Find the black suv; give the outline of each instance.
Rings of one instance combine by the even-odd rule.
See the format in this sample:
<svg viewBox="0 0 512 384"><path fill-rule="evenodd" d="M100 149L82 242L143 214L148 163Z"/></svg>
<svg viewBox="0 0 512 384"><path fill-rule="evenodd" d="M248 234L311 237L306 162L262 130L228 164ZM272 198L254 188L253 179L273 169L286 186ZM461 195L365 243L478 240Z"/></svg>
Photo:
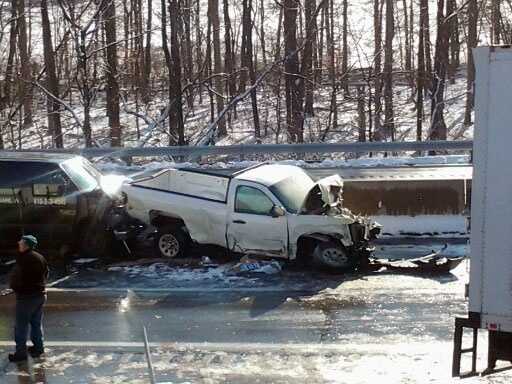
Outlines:
<svg viewBox="0 0 512 384"><path fill-rule="evenodd" d="M27 152L0 152L0 253L14 250L18 239L24 233L35 235L39 241L39 248L48 251L55 251L60 257L81 251L85 254L99 256L105 249L107 240L106 229L109 213L116 198L115 188L103 188L103 175L86 159L76 155Z"/></svg>

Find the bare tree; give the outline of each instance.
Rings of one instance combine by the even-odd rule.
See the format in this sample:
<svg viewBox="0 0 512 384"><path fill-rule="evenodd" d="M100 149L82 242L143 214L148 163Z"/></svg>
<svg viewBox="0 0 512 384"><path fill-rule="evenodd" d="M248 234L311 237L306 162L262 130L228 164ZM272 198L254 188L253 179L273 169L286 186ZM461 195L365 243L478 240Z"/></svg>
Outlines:
<svg viewBox="0 0 512 384"><path fill-rule="evenodd" d="M373 14L374 18L373 22L374 26L374 63L373 67L374 87L374 131L372 139L376 141L381 141L384 135L383 134L381 124L382 102L381 98L382 92L382 76L381 72L382 54L382 0L374 0Z"/></svg>
<svg viewBox="0 0 512 384"><path fill-rule="evenodd" d="M46 69L46 88L59 99L59 86L55 66L55 53L53 48L52 33L48 13L48 7L47 0L41 0L40 6L41 10L41 17L43 33L43 45L44 61ZM51 97L47 97L47 103L48 125L49 131L52 137L53 144L58 148L63 148L63 142L61 122L59 108L60 110L60 104Z"/></svg>
<svg viewBox="0 0 512 384"><path fill-rule="evenodd" d="M98 37L101 15L109 1L107 0L102 0L92 11L90 16L86 17L84 15L89 9L94 4L92 0L88 3L84 5L81 12L75 12L74 4L68 4L66 0L58 0L59 5L71 31L73 45L76 61L76 70L74 76L74 81L78 89L83 109L83 121L80 125L84 134L85 144L88 148L95 143L92 136L91 119L91 109L98 90L98 82L95 65L91 65L91 60L99 50L104 50L104 48L97 48Z"/></svg>
<svg viewBox="0 0 512 384"><path fill-rule="evenodd" d="M113 147L121 146L121 129L119 111L119 96L118 69L116 27L116 14L115 1L110 1L106 6L104 14L104 22L106 46L107 65L106 68L107 76L106 99L108 120L110 129L110 142Z"/></svg>
<svg viewBox="0 0 512 384"><path fill-rule="evenodd" d="M385 116L384 122L385 126L386 137L390 137L394 142L395 134L394 114L393 103L393 49L394 27L394 13L393 0L386 0L386 32L384 52L384 70L383 74L384 90Z"/></svg>
<svg viewBox="0 0 512 384"><path fill-rule="evenodd" d="M331 88L330 109L327 130L332 128L337 130L338 124L338 114L337 99L338 85L336 77L336 54L334 32L334 22L335 18L334 11L334 0L325 2L327 16L326 21L327 38L329 61L329 75L331 83Z"/></svg>
<svg viewBox="0 0 512 384"><path fill-rule="evenodd" d="M201 10L200 3L201 0L196 0L195 19L195 37L196 41L195 43L196 61L196 65L197 73L199 73L199 80L203 80L203 73L204 69L202 64L203 60L202 49L202 41L204 36L201 31L201 22L200 24L201 17L200 8ZM201 105L203 100L202 97L202 81L200 81L199 90L198 89L199 98L199 102Z"/></svg>
<svg viewBox="0 0 512 384"><path fill-rule="evenodd" d="M193 80L193 56L192 54L193 48L191 32L192 5L192 0L184 0L183 18L184 20L184 35L182 40L184 41L184 45L185 67L184 65L185 72L185 76L187 83L191 83ZM193 108L193 100L194 100L192 91L188 91L186 99L189 110Z"/></svg>
<svg viewBox="0 0 512 384"><path fill-rule="evenodd" d="M145 32L146 36L146 40L144 50L144 72L142 78L142 99L146 104L150 102L151 93L150 90L150 82L152 62L152 54L151 52L152 48L151 41L152 19L152 15L153 11L152 6L152 0L147 0L147 9L146 30Z"/></svg>
<svg viewBox="0 0 512 384"><path fill-rule="evenodd" d="M7 60L5 70L4 80L0 92L0 112L13 103L12 91L13 85L13 76L15 64L14 62L16 53L17 21L17 13L16 0L11 0L11 17L9 35L9 47ZM3 130L4 124L0 125L0 142L1 144L0 149L4 148ZM10 123L8 120L6 125Z"/></svg>
<svg viewBox="0 0 512 384"><path fill-rule="evenodd" d="M220 30L219 7L218 0L208 0L208 13L209 23L211 24L213 40L214 71L215 75L215 89L217 113L218 115L224 108L224 82L221 76L220 76L223 72L221 56L220 39ZM225 120L221 119L219 122L217 131L220 138L227 135Z"/></svg>
<svg viewBox="0 0 512 384"><path fill-rule="evenodd" d="M240 87L239 92L245 91L245 84L247 80L247 73L248 75L252 86L255 84L256 78L254 64L254 56L252 38L253 23L252 18L252 0L243 0L243 16L241 56L243 70L240 77ZM257 99L256 88L252 87L251 96L251 104L253 115L253 122L255 135L256 139L261 137L258 106Z"/></svg>
<svg viewBox="0 0 512 384"><path fill-rule="evenodd" d="M301 73L305 80L305 97L304 114L310 116L314 116L313 103L314 82L313 63L313 44L316 34L316 15L314 14L316 6L316 0L306 0L304 5L306 25L306 36L304 49L302 57L302 67Z"/></svg>
<svg viewBox="0 0 512 384"><path fill-rule="evenodd" d="M17 19L18 27L18 46L20 58L21 74L21 78L19 83L20 91L20 98L23 104L23 120L24 126L31 126L33 122L32 113L32 104L33 100L32 89L32 79L29 52L29 43L27 33L25 0L17 0L16 4L18 21Z"/></svg>
<svg viewBox="0 0 512 384"><path fill-rule="evenodd" d="M423 99L424 97L426 73L425 58L425 24L421 17L425 17L425 14L422 10L420 13L419 28L418 47L417 58L418 64L416 80L417 95L416 96L416 141L422 141L423 129L424 105ZM420 0L420 9L423 10L425 7L425 3L429 0Z"/></svg>
<svg viewBox="0 0 512 384"><path fill-rule="evenodd" d="M228 0L223 0L224 30L225 34L224 35L225 61L224 62L225 70L227 77L227 88L231 99L236 95L236 79L234 73L235 59L233 49L233 42L231 20L229 13L229 7Z"/></svg>
<svg viewBox="0 0 512 384"><path fill-rule="evenodd" d="M349 79L348 56L349 58L348 37L348 0L343 0L343 19L342 42L342 50L343 54L342 57L341 69L343 76L343 88L345 96L349 95L349 87L348 85Z"/></svg>
<svg viewBox="0 0 512 384"><path fill-rule="evenodd" d="M469 0L467 14L468 12L468 26L467 49L467 90L465 112L464 123L466 126L471 124L472 119L471 115L474 105L474 91L475 69L472 51L477 45L477 35L478 13L478 7L477 0Z"/></svg>
<svg viewBox="0 0 512 384"><path fill-rule="evenodd" d="M501 0L491 0L491 44L500 44L502 37L501 25L502 21L501 10Z"/></svg>
<svg viewBox="0 0 512 384"><path fill-rule="evenodd" d="M185 145L185 137L182 104L182 97L181 76L182 76L180 47L178 39L178 33L180 18L180 14L178 4L178 0L170 0L169 7L170 22L171 42L171 48L170 53L167 43L167 30L165 26L167 18L163 16L166 14L165 4L165 0L162 0L162 41L169 73L169 103L170 107L169 116L169 145Z"/></svg>
<svg viewBox="0 0 512 384"><path fill-rule="evenodd" d="M260 29L259 34L261 47L263 66L267 66L266 46L266 42L265 37L266 39L265 26L265 7L264 0L260 0Z"/></svg>
<svg viewBox="0 0 512 384"><path fill-rule="evenodd" d="M460 64L460 47L459 26L459 22L457 6L456 0L447 0L447 9L446 16L448 17L450 46L449 48L450 52L449 61L448 72L448 76L453 84L455 81L455 75L458 68Z"/></svg>
<svg viewBox="0 0 512 384"><path fill-rule="evenodd" d="M284 0L283 4L284 10L284 28L285 54L287 58L285 62L285 82L287 115L287 123L289 138L291 142L303 142L302 128L303 118L301 94L301 89L302 75L300 77L297 38L297 17L299 6L298 0Z"/></svg>
<svg viewBox="0 0 512 384"><path fill-rule="evenodd" d="M437 23L437 34L435 56L435 63L431 93L431 122L429 139L434 140L446 140L447 134L447 128L444 119L444 99L445 83L448 64L449 42L449 23L446 22L445 9L445 0L438 0Z"/></svg>

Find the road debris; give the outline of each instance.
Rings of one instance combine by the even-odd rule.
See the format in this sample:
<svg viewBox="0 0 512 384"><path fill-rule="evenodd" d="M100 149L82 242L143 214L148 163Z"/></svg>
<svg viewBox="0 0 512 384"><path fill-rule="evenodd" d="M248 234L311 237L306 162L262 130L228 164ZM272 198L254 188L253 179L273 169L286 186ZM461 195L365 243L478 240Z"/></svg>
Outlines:
<svg viewBox="0 0 512 384"><path fill-rule="evenodd" d="M262 260L256 260L245 256L241 258L240 262L236 264L228 270L228 274L237 274L254 273L258 273L267 274L267 275L280 273L282 270L282 264L279 262L274 260L270 261Z"/></svg>

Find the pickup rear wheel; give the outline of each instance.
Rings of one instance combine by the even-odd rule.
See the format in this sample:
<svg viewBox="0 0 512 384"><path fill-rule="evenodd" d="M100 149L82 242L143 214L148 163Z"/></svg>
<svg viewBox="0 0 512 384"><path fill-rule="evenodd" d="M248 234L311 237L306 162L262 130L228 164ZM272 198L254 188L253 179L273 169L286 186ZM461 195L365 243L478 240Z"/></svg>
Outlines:
<svg viewBox="0 0 512 384"><path fill-rule="evenodd" d="M318 243L313 252L313 260L315 265L324 268L332 270L348 270L353 269L356 263L355 257L346 250L342 245L332 241Z"/></svg>
<svg viewBox="0 0 512 384"><path fill-rule="evenodd" d="M157 254L161 257L170 259L180 257L184 255L186 248L188 244L187 238L185 234L181 228L172 226L167 226L165 227L159 228L155 240L155 250Z"/></svg>

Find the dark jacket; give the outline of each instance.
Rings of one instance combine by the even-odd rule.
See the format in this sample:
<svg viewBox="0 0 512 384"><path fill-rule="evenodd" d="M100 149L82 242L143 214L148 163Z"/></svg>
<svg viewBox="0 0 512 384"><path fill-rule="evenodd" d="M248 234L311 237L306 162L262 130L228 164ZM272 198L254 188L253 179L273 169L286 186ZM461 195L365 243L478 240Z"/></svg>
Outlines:
<svg viewBox="0 0 512 384"><path fill-rule="evenodd" d="M33 295L43 293L45 292L45 288L48 278L48 266L44 257L40 254L32 250L17 254L16 264L10 276L10 288L18 295Z"/></svg>

